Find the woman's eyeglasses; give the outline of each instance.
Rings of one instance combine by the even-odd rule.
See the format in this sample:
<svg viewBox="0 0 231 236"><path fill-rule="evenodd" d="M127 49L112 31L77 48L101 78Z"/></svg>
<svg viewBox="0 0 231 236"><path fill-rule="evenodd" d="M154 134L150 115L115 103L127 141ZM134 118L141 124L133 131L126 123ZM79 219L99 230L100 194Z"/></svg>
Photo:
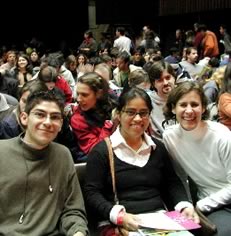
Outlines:
<svg viewBox="0 0 231 236"><path fill-rule="evenodd" d="M126 113L128 117L129 116L130 118L134 118L137 114L138 115L142 118L149 118L150 114L150 112L148 111L142 111L138 112L134 110L122 110L122 112Z"/></svg>

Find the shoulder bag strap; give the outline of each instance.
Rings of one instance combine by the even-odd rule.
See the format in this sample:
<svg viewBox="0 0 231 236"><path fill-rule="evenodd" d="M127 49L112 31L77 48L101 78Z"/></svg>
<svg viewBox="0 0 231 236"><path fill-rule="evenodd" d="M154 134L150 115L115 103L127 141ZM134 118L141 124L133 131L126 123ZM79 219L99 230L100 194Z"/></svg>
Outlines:
<svg viewBox="0 0 231 236"><path fill-rule="evenodd" d="M114 200L115 204L119 204L119 200L118 200L116 187L115 180L115 174L114 161L112 148L111 143L109 137L106 137L105 140L107 147L108 151L108 155L109 161L110 169L112 180L112 184L114 195Z"/></svg>

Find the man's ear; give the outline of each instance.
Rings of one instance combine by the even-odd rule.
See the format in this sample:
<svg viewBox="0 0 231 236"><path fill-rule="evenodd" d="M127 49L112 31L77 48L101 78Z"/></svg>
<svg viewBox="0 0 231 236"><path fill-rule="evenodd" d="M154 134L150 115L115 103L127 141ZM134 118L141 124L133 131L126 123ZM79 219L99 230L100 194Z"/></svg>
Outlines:
<svg viewBox="0 0 231 236"><path fill-rule="evenodd" d="M20 121L23 126L26 127L28 123L28 114L25 112L21 112L19 116Z"/></svg>

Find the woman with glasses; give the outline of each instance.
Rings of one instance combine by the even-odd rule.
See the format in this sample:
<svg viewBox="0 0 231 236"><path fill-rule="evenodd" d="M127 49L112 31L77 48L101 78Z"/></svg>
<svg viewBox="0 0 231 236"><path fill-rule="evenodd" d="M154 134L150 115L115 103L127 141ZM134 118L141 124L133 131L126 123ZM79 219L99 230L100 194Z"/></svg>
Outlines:
<svg viewBox="0 0 231 236"><path fill-rule="evenodd" d="M113 152L115 179L119 204L114 206L114 195L112 187L112 181L109 164L108 151L105 141L102 141L95 146L88 155L86 171L86 180L84 188L85 198L87 207L96 215L100 227L101 235L115 235L115 226L119 225L128 231L136 231L139 226L139 222L135 214L153 212L158 210L165 209L164 203L168 205L169 210L174 208L180 211L187 216L191 217L198 223L198 217L194 212L192 204L187 201L187 196L184 188L181 182L176 175L169 159L168 154L162 142L147 135L145 131L149 125L149 118L152 107L151 99L143 89L133 87L119 97L119 103L117 109L117 115L120 123L115 132L110 136L110 140Z"/></svg>

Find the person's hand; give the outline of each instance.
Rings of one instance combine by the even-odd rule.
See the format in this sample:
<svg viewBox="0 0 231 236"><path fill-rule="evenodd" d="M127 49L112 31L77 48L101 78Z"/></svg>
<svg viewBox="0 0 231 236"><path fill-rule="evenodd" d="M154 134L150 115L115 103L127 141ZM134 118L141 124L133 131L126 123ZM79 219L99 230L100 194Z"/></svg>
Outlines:
<svg viewBox="0 0 231 236"><path fill-rule="evenodd" d="M94 68L94 66L88 63L86 64L85 65L85 73L92 72L93 72Z"/></svg>
<svg viewBox="0 0 231 236"><path fill-rule="evenodd" d="M82 62L80 65L79 63L78 70L80 72L85 73L85 66Z"/></svg>
<svg viewBox="0 0 231 236"><path fill-rule="evenodd" d="M129 231L122 227L118 227L120 226L116 227L115 231L116 235L124 236L128 236L129 235Z"/></svg>
<svg viewBox="0 0 231 236"><path fill-rule="evenodd" d="M150 58L150 55L146 54L145 54L144 58L146 62L149 62Z"/></svg>
<svg viewBox="0 0 231 236"><path fill-rule="evenodd" d="M140 221L138 217L134 215L129 213L125 213L123 217L123 222L122 227L127 230L130 231L137 231L139 227L139 221Z"/></svg>
<svg viewBox="0 0 231 236"><path fill-rule="evenodd" d="M86 236L81 232L79 231L72 236Z"/></svg>
<svg viewBox="0 0 231 236"><path fill-rule="evenodd" d="M111 130L113 126L113 122L110 120L105 120L104 124L104 128L110 130Z"/></svg>
<svg viewBox="0 0 231 236"><path fill-rule="evenodd" d="M94 69L92 65L90 64L80 64L78 67L78 71L83 73L84 74L88 72L93 72L93 68Z"/></svg>
<svg viewBox="0 0 231 236"><path fill-rule="evenodd" d="M188 207L186 207L186 209L185 207L181 213L182 215L189 219L192 219L194 222L199 224L200 222L200 221L199 217L194 208Z"/></svg>
<svg viewBox="0 0 231 236"><path fill-rule="evenodd" d="M70 115L71 117L72 113L72 104L66 104L64 108L64 116L66 116Z"/></svg>
<svg viewBox="0 0 231 236"><path fill-rule="evenodd" d="M224 40L222 40L218 41L222 44L224 44Z"/></svg>

